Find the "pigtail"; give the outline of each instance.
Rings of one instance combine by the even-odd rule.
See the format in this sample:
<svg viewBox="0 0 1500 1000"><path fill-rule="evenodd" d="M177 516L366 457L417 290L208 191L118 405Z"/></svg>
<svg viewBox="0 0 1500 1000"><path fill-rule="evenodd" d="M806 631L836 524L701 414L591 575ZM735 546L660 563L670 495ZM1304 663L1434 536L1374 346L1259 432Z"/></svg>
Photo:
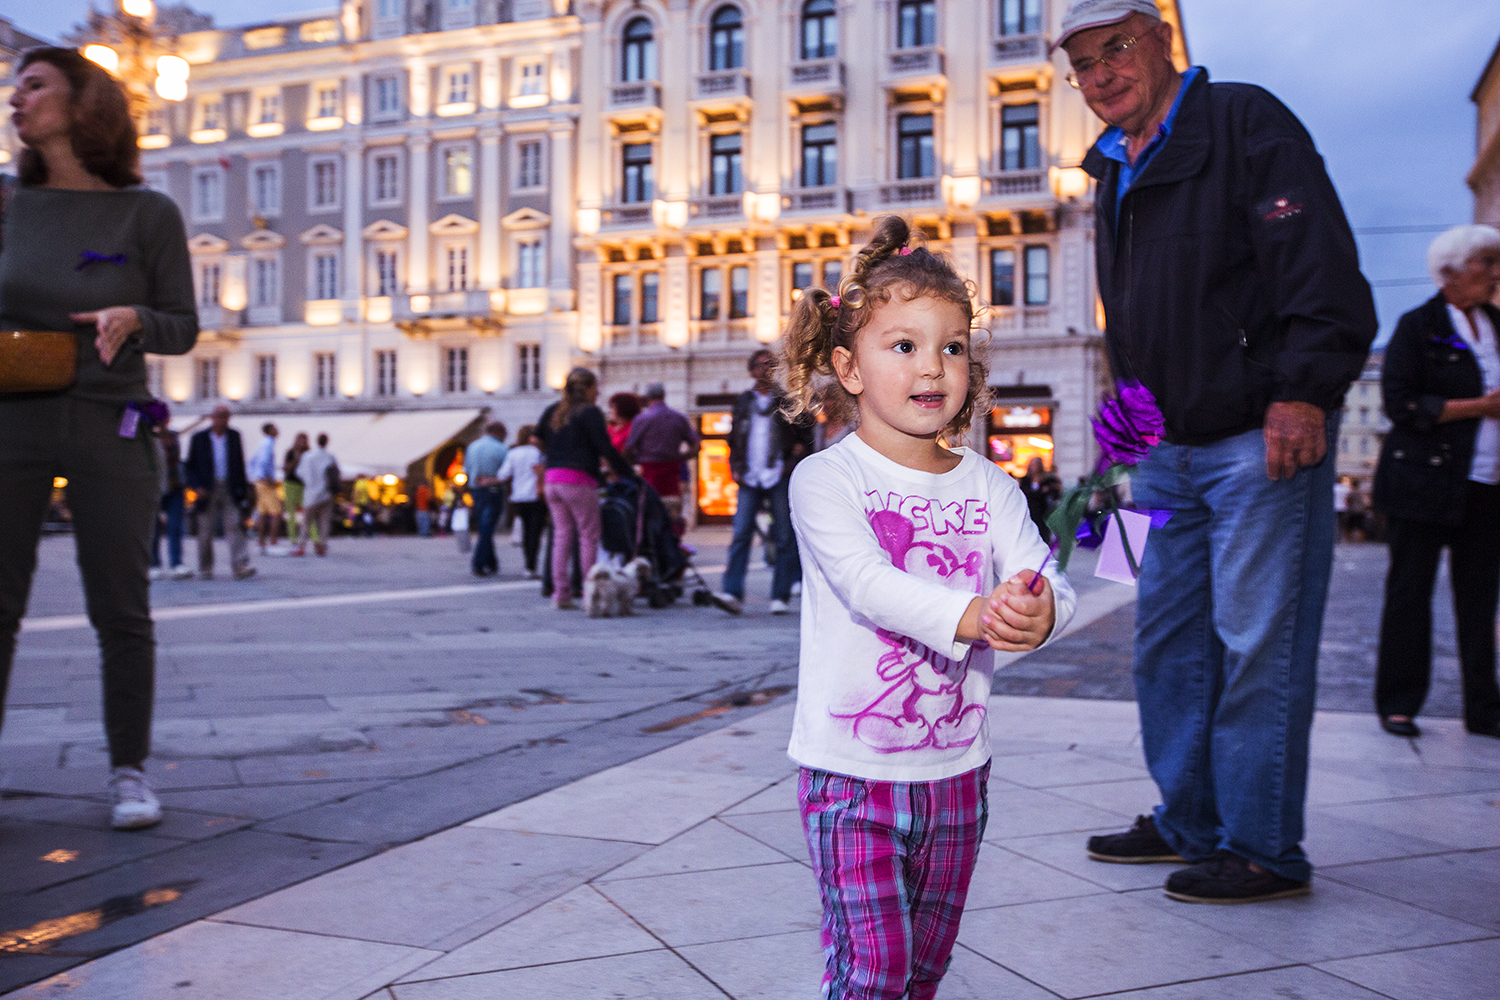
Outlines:
<svg viewBox="0 0 1500 1000"><path fill-rule="evenodd" d="M832 353L835 346L842 300L821 287L805 288L794 307L785 332L780 368L787 397L782 410L790 421L805 415L829 411L832 402L833 415L843 415L843 408L832 397L835 392L848 396L837 383L832 364Z"/></svg>

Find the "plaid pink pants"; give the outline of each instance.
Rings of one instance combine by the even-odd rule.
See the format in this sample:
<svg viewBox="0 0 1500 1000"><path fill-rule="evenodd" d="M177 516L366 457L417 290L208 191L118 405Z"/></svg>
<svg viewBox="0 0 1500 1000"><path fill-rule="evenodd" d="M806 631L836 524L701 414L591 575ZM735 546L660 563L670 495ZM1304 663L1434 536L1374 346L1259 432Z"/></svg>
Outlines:
<svg viewBox="0 0 1500 1000"><path fill-rule="evenodd" d="M799 779L801 814L823 907L821 937L826 961L822 995L830 1000L931 1000L947 967L958 930L987 817L988 763L977 769L943 781L902 783L873 781L804 768Z"/></svg>

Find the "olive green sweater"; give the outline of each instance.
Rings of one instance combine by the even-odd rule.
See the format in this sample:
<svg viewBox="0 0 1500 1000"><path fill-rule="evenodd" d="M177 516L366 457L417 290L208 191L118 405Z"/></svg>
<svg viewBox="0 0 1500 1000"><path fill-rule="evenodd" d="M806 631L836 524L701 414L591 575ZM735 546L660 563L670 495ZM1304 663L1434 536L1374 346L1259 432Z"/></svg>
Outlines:
<svg viewBox="0 0 1500 1000"><path fill-rule="evenodd" d="M0 329L71 331L78 335L77 380L70 392L78 397L110 402L148 401L144 353L183 354L195 345L198 329L193 282L184 226L177 204L164 194L138 187L107 191L60 190L37 187L14 187L6 212L0 246ZM98 332L93 325L73 323L69 314L123 305L136 307L142 329L128 340L109 367L103 365L94 342Z"/></svg>

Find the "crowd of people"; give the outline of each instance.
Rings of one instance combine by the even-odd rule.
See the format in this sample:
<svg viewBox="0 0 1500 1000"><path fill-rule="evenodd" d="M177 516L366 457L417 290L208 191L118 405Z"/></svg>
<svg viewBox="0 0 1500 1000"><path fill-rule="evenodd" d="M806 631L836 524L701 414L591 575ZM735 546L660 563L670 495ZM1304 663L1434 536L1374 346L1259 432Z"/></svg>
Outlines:
<svg viewBox="0 0 1500 1000"><path fill-rule="evenodd" d="M1163 884L1169 898L1192 903L1247 903L1309 894L1313 867L1302 846L1317 657L1336 533L1333 443L1344 394L1364 364L1377 324L1351 231L1314 143L1294 114L1268 92L1173 64L1173 31L1151 0L1072 0L1053 48L1105 129L1082 163L1097 185L1094 247L1110 368L1123 386L1154 396L1165 434L1130 473L1133 503L1162 514L1139 566L1133 658L1142 748L1161 803L1128 828L1078 845L1099 863L1179 865ZM970 289L950 258L925 247L902 218L881 219L836 289L806 288L793 309L779 354L760 349L748 361L752 385L734 401L729 458L739 497L719 602L738 613L759 514L770 512L770 612L785 613L800 581L804 624L790 756L801 765L798 802L823 909L824 996L933 998L949 961L986 824L992 653L1031 650L1061 635L1077 603L1044 538L1047 503L1060 486L1036 463L1019 484L971 449L948 447L968 433L988 382ZM223 406L181 447L146 390L144 353L186 353L198 333L185 233L174 203L141 186L135 134L120 87L71 49L39 49L20 60L13 119L23 146L19 188L1 200L0 321L7 328L78 332L78 376L63 392L0 395L0 466L13 506L0 527L0 696L9 673L53 477L65 475L90 619L99 633L115 827L150 827L162 812L142 770L150 740L155 655L148 582L155 549L157 574L180 577L188 493L196 521L198 576L213 576L215 532L223 530L233 578L251 578L249 522L262 549L287 525L294 555L325 555L345 483L325 434L281 452L273 424L250 457ZM1450 553L1468 731L1500 738L1494 621L1500 594L1500 316L1500 231L1473 225L1439 236L1428 258L1438 295L1402 317L1386 355L1382 389L1393 428L1382 449L1372 505L1388 525L1391 555L1374 695L1381 727L1411 739L1430 679L1432 590L1440 553ZM509 508L521 528L525 567L561 611L573 607L600 545L600 487L611 477L649 484L680 518L684 466L698 435L658 384L599 403L596 374L575 367L556 401L513 439L495 422L466 448L464 498L413 484L414 525L424 535L472 513L472 573L500 571L493 536ZM368 526L369 482L348 492L356 525Z"/></svg>

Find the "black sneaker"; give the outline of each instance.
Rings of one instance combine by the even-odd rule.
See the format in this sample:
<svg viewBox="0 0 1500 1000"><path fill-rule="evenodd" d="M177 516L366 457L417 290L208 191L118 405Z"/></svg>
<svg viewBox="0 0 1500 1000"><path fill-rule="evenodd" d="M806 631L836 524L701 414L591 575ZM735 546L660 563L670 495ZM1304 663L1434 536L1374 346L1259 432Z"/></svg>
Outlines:
<svg viewBox="0 0 1500 1000"><path fill-rule="evenodd" d="M1249 903L1305 895L1311 893L1311 883L1286 878L1269 871L1254 872L1247 860L1226 850L1220 850L1204 861L1173 873L1166 882L1165 891L1168 897L1188 903L1229 904Z"/></svg>
<svg viewBox="0 0 1500 1000"><path fill-rule="evenodd" d="M1088 855L1091 859L1104 862L1126 864L1140 864L1185 861L1161 837L1155 826L1153 816L1138 815L1132 829L1122 833L1091 836L1087 843Z"/></svg>

